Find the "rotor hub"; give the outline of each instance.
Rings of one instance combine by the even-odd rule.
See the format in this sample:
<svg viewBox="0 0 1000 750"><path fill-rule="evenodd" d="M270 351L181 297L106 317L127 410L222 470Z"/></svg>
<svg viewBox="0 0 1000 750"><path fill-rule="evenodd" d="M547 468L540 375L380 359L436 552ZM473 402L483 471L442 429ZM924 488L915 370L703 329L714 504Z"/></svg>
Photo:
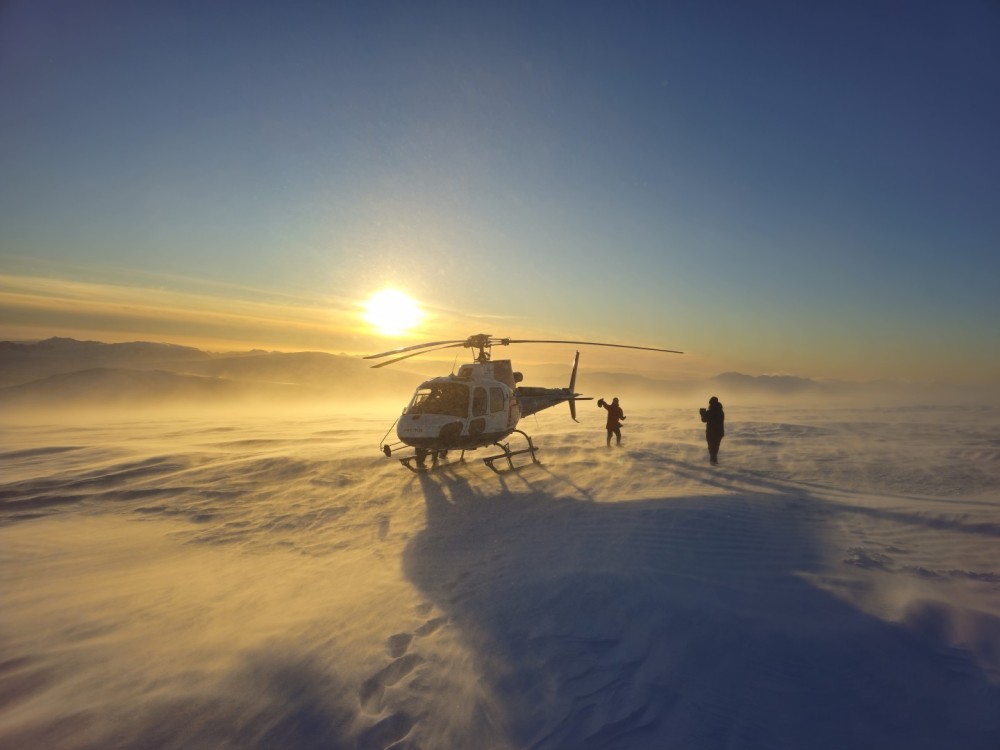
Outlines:
<svg viewBox="0 0 1000 750"><path fill-rule="evenodd" d="M489 362L491 358L491 351L492 345L497 344L505 345L510 340L498 339L494 339L490 334L476 334L468 338L464 344L465 348L477 349L478 353L474 356L474 361L481 363Z"/></svg>

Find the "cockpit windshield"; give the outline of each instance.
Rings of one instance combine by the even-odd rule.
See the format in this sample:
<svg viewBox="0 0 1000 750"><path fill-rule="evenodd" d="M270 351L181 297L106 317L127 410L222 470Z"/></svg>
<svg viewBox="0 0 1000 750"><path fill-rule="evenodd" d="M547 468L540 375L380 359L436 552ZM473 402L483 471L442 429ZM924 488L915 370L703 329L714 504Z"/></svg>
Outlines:
<svg viewBox="0 0 1000 750"><path fill-rule="evenodd" d="M435 414L463 418L468 417L469 390L465 384L457 383L424 383L416 392L406 413L411 414Z"/></svg>

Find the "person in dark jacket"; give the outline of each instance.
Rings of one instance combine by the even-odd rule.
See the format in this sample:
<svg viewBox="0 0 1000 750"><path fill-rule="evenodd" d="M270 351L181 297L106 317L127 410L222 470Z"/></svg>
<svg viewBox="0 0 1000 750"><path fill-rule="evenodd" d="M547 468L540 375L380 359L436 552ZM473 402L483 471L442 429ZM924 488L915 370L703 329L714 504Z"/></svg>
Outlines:
<svg viewBox="0 0 1000 750"><path fill-rule="evenodd" d="M706 436L711 464L718 464L718 453L722 439L725 434L724 423L725 417L722 404L716 396L710 397L708 408L700 408L701 421L706 423Z"/></svg>
<svg viewBox="0 0 1000 750"><path fill-rule="evenodd" d="M616 436L616 445L621 445L621 431L622 421L626 418L619 404L619 399L615 396L610 404L602 399L598 399L597 405L606 409L608 413L606 425L607 433L607 444L610 448L612 435Z"/></svg>

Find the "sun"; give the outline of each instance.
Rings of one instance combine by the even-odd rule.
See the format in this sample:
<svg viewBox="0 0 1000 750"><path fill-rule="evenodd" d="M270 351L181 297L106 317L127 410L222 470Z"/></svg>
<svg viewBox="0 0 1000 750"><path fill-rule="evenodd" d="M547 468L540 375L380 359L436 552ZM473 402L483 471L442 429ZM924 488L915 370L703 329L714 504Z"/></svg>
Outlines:
<svg viewBox="0 0 1000 750"><path fill-rule="evenodd" d="M395 289L384 289L372 295L365 304L364 319L378 330L382 335L398 335L410 330L420 323L424 315L417 302L407 295Z"/></svg>

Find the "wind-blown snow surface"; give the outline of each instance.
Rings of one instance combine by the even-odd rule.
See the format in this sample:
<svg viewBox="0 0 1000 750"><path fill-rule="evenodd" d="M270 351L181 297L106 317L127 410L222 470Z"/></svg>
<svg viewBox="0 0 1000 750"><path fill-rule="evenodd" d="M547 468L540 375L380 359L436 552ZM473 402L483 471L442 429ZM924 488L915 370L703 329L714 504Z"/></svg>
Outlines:
<svg viewBox="0 0 1000 750"><path fill-rule="evenodd" d="M1000 748L1000 411L989 408L861 410L744 408L729 403L720 467L709 467L696 408L630 413L621 449L606 449L601 413L581 407L581 426L557 408L521 423L540 447L541 463L497 476L482 464L482 450L427 474L415 474L377 452L392 412L286 418L125 421L86 425L5 425L0 462L0 748L978 748Z"/></svg>

